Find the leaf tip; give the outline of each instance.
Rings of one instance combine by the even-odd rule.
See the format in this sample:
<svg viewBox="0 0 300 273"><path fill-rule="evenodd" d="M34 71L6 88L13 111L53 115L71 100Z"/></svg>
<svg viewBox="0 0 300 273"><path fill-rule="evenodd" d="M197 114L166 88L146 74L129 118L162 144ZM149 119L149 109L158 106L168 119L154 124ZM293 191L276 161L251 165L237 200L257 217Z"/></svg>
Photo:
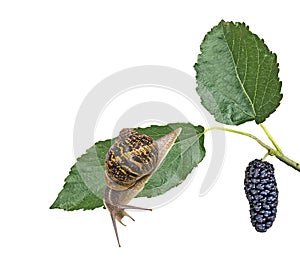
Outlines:
<svg viewBox="0 0 300 273"><path fill-rule="evenodd" d="M51 209L57 209L57 207L53 204L48 208Z"/></svg>
<svg viewBox="0 0 300 273"><path fill-rule="evenodd" d="M56 199L49 208L50 209L58 209L59 207L57 204L57 199Z"/></svg>

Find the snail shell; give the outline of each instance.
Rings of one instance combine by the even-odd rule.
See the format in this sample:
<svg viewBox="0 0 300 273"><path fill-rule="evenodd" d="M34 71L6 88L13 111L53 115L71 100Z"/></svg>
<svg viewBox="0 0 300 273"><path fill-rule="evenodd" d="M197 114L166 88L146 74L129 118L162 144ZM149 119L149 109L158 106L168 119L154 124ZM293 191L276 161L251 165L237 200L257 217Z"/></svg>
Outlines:
<svg viewBox="0 0 300 273"><path fill-rule="evenodd" d="M140 133L132 129L125 129L121 130L116 141L107 152L105 164L105 181L107 185L104 196L104 201L105 207L109 210L114 228L119 247L120 245L116 223L117 219L122 225L122 219L125 215L134 220L124 209L134 209L151 210L151 209L136 207L128 204L143 188L160 165L172 147L175 141L181 132L181 128L179 128L157 140L153 140L150 136Z"/></svg>
<svg viewBox="0 0 300 273"><path fill-rule="evenodd" d="M155 169L158 159L158 145L150 136L143 134L131 129L122 129L117 140L108 151L105 163L105 179L108 186L113 189L118 190L125 190L134 185L136 181L149 174Z"/></svg>

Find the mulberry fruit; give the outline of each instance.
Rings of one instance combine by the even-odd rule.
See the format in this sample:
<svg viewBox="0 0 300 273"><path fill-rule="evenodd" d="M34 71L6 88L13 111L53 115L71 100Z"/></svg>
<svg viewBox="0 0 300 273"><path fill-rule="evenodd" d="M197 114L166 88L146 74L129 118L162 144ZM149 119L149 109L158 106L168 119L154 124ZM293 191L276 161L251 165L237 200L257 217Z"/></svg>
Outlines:
<svg viewBox="0 0 300 273"><path fill-rule="evenodd" d="M278 192L277 185L274 173L274 168L272 164L268 162L256 159L251 161L245 171L244 188L246 195L250 205L250 216L252 224L258 232L266 232L272 225L275 219L277 211L278 199Z"/></svg>

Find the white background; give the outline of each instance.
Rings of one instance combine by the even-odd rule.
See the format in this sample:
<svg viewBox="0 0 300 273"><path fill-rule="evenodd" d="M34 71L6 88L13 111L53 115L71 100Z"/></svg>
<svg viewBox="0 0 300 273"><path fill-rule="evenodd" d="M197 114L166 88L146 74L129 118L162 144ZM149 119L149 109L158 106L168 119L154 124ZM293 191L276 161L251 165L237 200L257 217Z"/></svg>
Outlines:
<svg viewBox="0 0 300 273"><path fill-rule="evenodd" d="M244 170L249 161L264 155L264 150L251 140L238 135L227 134L226 151L223 168L216 185L205 197L199 197L199 191L209 159L211 148L208 140L207 155L188 189L176 200L152 212L132 213L137 222L126 221L127 228L119 226L122 248L117 247L109 216L105 210L67 212L49 209L61 187L71 165L75 162L73 151L73 128L77 112L84 98L95 85L110 74L132 66L153 64L173 67L195 76L193 66L199 52L199 46L206 32L221 20L245 21L253 32L264 38L270 49L277 53L284 95L281 106L265 123L289 157L300 160L299 135L297 131L299 112L299 10L295 1L112 1L0 1L0 47L1 189L1 222L0 245L1 255L0 272L153 272L157 271L214 272L300 272L297 249L300 244L300 217L299 210L300 174L273 158L268 159L276 166L276 175L280 192L278 215L274 226L265 234L258 234L250 224L248 206L243 190ZM240 128L260 136L266 141L260 128L254 124L245 124ZM100 134L107 128L96 128L95 141ZM185 115L191 116L187 107Z"/></svg>

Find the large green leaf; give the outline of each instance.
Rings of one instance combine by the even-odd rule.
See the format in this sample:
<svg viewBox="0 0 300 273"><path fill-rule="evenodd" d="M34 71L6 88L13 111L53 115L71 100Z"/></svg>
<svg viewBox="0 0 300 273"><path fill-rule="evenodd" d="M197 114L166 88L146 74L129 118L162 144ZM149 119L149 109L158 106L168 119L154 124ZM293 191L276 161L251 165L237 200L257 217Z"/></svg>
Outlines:
<svg viewBox="0 0 300 273"><path fill-rule="evenodd" d="M141 197L153 197L164 193L170 189L180 184L205 156L203 126L194 126L188 123L177 123L164 126L153 126L146 128L137 128L138 131L149 135L155 139L157 139L180 127L182 131L172 148L160 167L153 175L143 190L139 195ZM66 210L88 209L92 209L103 206L103 195L106 186L104 180L104 163L107 151L114 141L113 140L100 141L87 150L87 152L79 158L67 177L63 188L54 203L50 208L58 208Z"/></svg>
<svg viewBox="0 0 300 273"><path fill-rule="evenodd" d="M278 77L279 70L276 55L270 51L263 41L257 35L253 34L245 24L221 21L218 25L213 28L205 37L200 47L201 52L198 56L198 60L194 67L196 71L197 91L201 98L201 102L206 109L214 116L216 120L222 123L232 125L236 125L253 120L258 124L263 122L270 114L274 112L279 105L282 97L281 91L281 83Z"/></svg>

